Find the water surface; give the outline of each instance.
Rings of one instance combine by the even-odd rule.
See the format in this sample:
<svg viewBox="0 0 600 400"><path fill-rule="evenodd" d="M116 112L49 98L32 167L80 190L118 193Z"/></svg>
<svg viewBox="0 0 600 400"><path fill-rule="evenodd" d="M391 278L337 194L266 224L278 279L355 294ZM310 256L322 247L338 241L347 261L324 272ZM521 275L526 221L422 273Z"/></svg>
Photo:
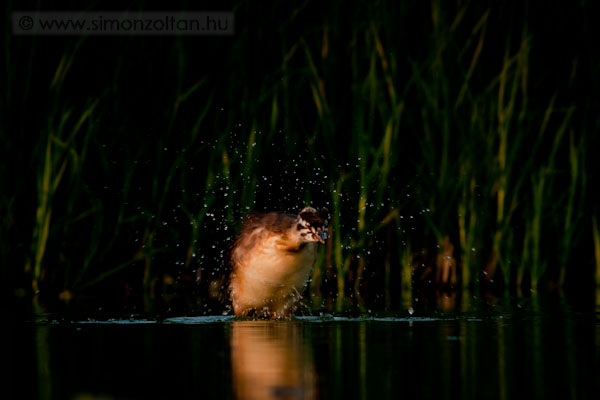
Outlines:
<svg viewBox="0 0 600 400"><path fill-rule="evenodd" d="M493 399L530 398L594 398L598 378L600 324L595 312L546 312L490 310L486 312L379 315L352 317L328 315L306 316L284 321L244 320L230 316L176 317L164 319L134 318L65 321L47 316L14 326L10 357L13 392L24 398L213 398L286 399L348 398L367 399L380 398Z"/></svg>

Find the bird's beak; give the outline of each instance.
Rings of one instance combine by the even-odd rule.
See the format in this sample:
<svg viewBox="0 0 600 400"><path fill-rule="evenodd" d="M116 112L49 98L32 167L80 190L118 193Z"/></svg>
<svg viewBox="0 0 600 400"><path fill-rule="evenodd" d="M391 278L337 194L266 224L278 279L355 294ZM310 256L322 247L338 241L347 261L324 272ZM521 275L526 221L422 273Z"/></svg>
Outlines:
<svg viewBox="0 0 600 400"><path fill-rule="evenodd" d="M322 231L317 234L318 241L321 243L325 243L325 240L327 240L327 233L326 231Z"/></svg>

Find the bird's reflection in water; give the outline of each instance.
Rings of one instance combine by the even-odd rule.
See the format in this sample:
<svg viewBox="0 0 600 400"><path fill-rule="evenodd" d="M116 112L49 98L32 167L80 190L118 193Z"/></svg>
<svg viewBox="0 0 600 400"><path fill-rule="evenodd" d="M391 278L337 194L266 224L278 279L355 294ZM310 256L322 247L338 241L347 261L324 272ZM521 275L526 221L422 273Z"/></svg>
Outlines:
<svg viewBox="0 0 600 400"><path fill-rule="evenodd" d="M315 399L315 385L314 368L309 346L303 340L302 326L298 323L293 321L234 321L232 326L231 345L232 371L235 396L239 399Z"/></svg>

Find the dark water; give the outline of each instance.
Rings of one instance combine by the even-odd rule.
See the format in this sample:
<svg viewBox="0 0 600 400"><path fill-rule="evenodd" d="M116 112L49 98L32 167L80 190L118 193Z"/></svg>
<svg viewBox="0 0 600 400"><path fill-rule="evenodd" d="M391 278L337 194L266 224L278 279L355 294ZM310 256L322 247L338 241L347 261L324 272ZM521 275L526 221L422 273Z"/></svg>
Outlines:
<svg viewBox="0 0 600 400"><path fill-rule="evenodd" d="M326 315L283 321L240 320L230 316L173 318L164 320L120 319L105 321L55 321L50 316L13 326L8 359L10 387L14 398L194 398L309 399L351 398L368 399L391 398L539 399L598 398L600 343L600 318L596 312L509 310L492 308L482 312L441 313L437 312L351 318Z"/></svg>

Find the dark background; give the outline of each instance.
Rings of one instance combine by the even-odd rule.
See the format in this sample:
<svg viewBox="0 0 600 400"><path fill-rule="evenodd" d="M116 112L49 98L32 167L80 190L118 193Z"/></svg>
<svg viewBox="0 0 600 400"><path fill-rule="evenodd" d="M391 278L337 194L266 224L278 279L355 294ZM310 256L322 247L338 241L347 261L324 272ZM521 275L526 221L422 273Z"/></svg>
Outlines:
<svg viewBox="0 0 600 400"><path fill-rule="evenodd" d="M93 5L4 3L5 22L14 10L218 10L235 12L234 36L127 37L12 36L10 23L4 24L0 114L0 272L4 295L27 300L39 294L43 310L61 309L73 299L86 307L155 312L190 310L210 314L224 309L228 250L240 221L247 212L272 210L296 212L307 204L331 209L333 233L330 250L323 247L310 290L322 298L364 298L368 303L387 308L399 307L402 290L411 290L401 271L409 267L415 289L481 288L520 294L535 289L588 294L585 301L591 302L599 249L597 177L599 60L596 41L595 12L588 2L376 2L351 5L344 2L185 3L156 6L141 2ZM447 236L458 275L455 283L436 281L437 256Z"/></svg>

